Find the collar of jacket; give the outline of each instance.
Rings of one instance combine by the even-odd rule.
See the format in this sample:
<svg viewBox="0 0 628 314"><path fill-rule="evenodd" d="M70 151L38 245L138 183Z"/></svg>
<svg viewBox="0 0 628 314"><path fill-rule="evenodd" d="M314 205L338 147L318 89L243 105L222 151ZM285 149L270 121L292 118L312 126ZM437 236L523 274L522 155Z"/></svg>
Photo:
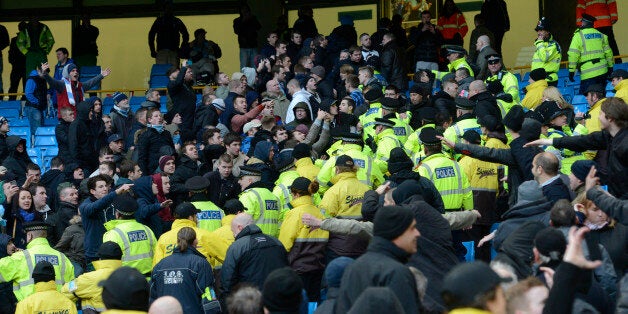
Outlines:
<svg viewBox="0 0 628 314"><path fill-rule="evenodd" d="M184 227L190 227L194 229L196 229L197 225L186 217L187 218L175 219L172 225L171 230L178 230Z"/></svg>
<svg viewBox="0 0 628 314"><path fill-rule="evenodd" d="M371 241L368 247L367 251L386 255L404 264L406 263L411 254L408 253L395 245L393 242L378 236L374 236Z"/></svg>
<svg viewBox="0 0 628 314"><path fill-rule="evenodd" d="M452 159L448 157L445 154L441 153L436 153L431 155L430 155L426 157L421 161L424 162L425 162L432 159L439 158L443 158Z"/></svg>
<svg viewBox="0 0 628 314"><path fill-rule="evenodd" d="M60 201L59 206L60 204L59 208L64 207L68 207L72 209L77 209L78 205L73 204L68 202Z"/></svg>
<svg viewBox="0 0 628 314"><path fill-rule="evenodd" d="M50 247L48 240L45 238L36 238L32 240L28 243L26 247L28 249L30 249L36 246L40 246L44 245L45 246Z"/></svg>
<svg viewBox="0 0 628 314"><path fill-rule="evenodd" d="M355 172L343 172L334 176L331 181L334 185L335 184L343 180L353 178L357 178L357 173Z"/></svg>
<svg viewBox="0 0 628 314"><path fill-rule="evenodd" d="M297 167L301 167L313 165L312 159L309 157L305 157L300 159L299 159L295 162L295 166Z"/></svg>
<svg viewBox="0 0 628 314"><path fill-rule="evenodd" d="M237 215L229 214L231 215L226 215L222 218L221 222L222 226L230 226L231 224L231 223L236 216Z"/></svg>
<svg viewBox="0 0 628 314"><path fill-rule="evenodd" d="M376 141L378 142L384 138L387 137L392 137L396 138L396 136L394 132L394 129L390 128L386 128L388 129L385 129L376 136Z"/></svg>
<svg viewBox="0 0 628 314"><path fill-rule="evenodd" d="M136 222L135 221L134 219L127 219L123 220L119 219L114 219L116 220L111 220L105 223L104 224L105 229L108 231L109 231L115 228L119 225L132 222Z"/></svg>
<svg viewBox="0 0 628 314"><path fill-rule="evenodd" d="M120 260L99 260L91 262L96 270L103 269L116 269L122 267L122 261Z"/></svg>
<svg viewBox="0 0 628 314"><path fill-rule="evenodd" d="M180 251L180 249L179 247L175 247L174 251L173 249L173 254L181 254L186 255L191 254L196 255L203 258L204 259L208 258L201 253L194 247L191 246L187 248L188 249L184 252Z"/></svg>
<svg viewBox="0 0 628 314"><path fill-rule="evenodd" d="M460 116L455 119L455 123L459 122L463 120L470 119L476 120L477 119L474 113L466 113Z"/></svg>
<svg viewBox="0 0 628 314"><path fill-rule="evenodd" d="M260 228L256 225L252 224L253 225L249 225L242 229L241 231L235 238L236 241L241 238L247 236L257 234L261 234L262 232Z"/></svg>
<svg viewBox="0 0 628 314"><path fill-rule="evenodd" d="M52 281L45 282L41 282L35 283L35 291L37 292L50 291L55 290L56 292L56 285L54 280L50 280Z"/></svg>
<svg viewBox="0 0 628 314"><path fill-rule="evenodd" d="M294 208L305 205L313 205L312 195L304 195L294 199L289 203L292 205L293 209Z"/></svg>

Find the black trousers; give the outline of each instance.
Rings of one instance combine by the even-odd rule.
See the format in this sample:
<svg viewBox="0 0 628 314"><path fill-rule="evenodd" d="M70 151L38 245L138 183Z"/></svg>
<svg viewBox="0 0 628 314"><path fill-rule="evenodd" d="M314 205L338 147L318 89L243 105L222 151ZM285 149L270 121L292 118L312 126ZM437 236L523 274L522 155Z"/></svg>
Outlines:
<svg viewBox="0 0 628 314"><path fill-rule="evenodd" d="M11 93L15 93L17 92L20 81L22 81L22 90L24 90L26 81L25 68L21 67L12 66L12 69L10 73L10 86L8 92ZM11 96L10 95L9 100L16 100L16 96Z"/></svg>
<svg viewBox="0 0 628 314"><path fill-rule="evenodd" d="M305 273L299 275L303 283L309 302L319 302L320 300L321 283L323 275L324 270L316 270L318 271L313 271Z"/></svg>

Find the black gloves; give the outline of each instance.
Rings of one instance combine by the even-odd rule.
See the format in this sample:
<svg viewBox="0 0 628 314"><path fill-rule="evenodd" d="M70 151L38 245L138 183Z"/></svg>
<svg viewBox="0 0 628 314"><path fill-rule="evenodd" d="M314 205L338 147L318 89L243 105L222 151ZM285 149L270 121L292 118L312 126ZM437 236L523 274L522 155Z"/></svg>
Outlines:
<svg viewBox="0 0 628 314"><path fill-rule="evenodd" d="M377 150L377 146L374 139L371 135L368 135L368 137L365 141L365 144L369 147L371 148L372 152L376 152Z"/></svg>

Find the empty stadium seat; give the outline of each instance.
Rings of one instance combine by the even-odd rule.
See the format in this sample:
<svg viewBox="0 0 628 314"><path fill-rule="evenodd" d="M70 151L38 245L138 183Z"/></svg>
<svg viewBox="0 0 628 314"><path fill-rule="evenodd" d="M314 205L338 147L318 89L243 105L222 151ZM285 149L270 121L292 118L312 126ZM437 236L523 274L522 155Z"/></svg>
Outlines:
<svg viewBox="0 0 628 314"><path fill-rule="evenodd" d="M36 136L45 136L50 135L54 136L55 134L55 127L49 126L45 126L41 127L38 127L36 131Z"/></svg>
<svg viewBox="0 0 628 314"><path fill-rule="evenodd" d="M520 81L524 82L528 82L530 74L530 72L525 72L522 80Z"/></svg>
<svg viewBox="0 0 628 314"><path fill-rule="evenodd" d="M576 105L577 104L587 104L586 96L582 95L575 95L572 100L572 104Z"/></svg>
<svg viewBox="0 0 628 314"><path fill-rule="evenodd" d="M21 101L15 100L11 101L0 101L0 109L13 109L20 110L21 108Z"/></svg>
<svg viewBox="0 0 628 314"><path fill-rule="evenodd" d="M606 93L605 97L614 97L615 93L614 91L606 91Z"/></svg>
<svg viewBox="0 0 628 314"><path fill-rule="evenodd" d="M574 91L573 87L569 86L565 86L567 87L558 87L559 90L565 100L570 103L572 100L574 96Z"/></svg>
<svg viewBox="0 0 628 314"><path fill-rule="evenodd" d="M40 148L41 152L41 156L45 158L46 157L56 157L58 154L59 150L57 146L51 146L49 147L44 147Z"/></svg>
<svg viewBox="0 0 628 314"><path fill-rule="evenodd" d="M522 77L520 73L514 73L515 77L517 78L518 82L521 82L522 81Z"/></svg>
<svg viewBox="0 0 628 314"><path fill-rule="evenodd" d="M8 119L19 119L20 115L19 110L15 109L0 109L0 116L4 117Z"/></svg>
<svg viewBox="0 0 628 314"><path fill-rule="evenodd" d="M9 121L9 125L11 128L16 127L30 126L30 124L27 118L21 118L23 119L16 118L14 119L10 119Z"/></svg>
<svg viewBox="0 0 628 314"><path fill-rule="evenodd" d="M166 72L173 66L170 64L153 64L151 70L151 77L156 76L166 76Z"/></svg>
<svg viewBox="0 0 628 314"><path fill-rule="evenodd" d="M583 112L581 113L586 113L588 110L588 104L584 103L586 104L573 104L574 108L574 112L576 113Z"/></svg>
<svg viewBox="0 0 628 314"><path fill-rule="evenodd" d="M35 147L46 146L57 146L56 136L36 136L35 139Z"/></svg>
<svg viewBox="0 0 628 314"><path fill-rule="evenodd" d="M166 76L152 76L150 79L150 87L153 88L166 88L168 84L169 80L170 79Z"/></svg>
<svg viewBox="0 0 628 314"><path fill-rule="evenodd" d="M39 155L40 150L39 149L31 148L27 148L27 153L29 157L34 158L32 157L38 158L40 157L40 153Z"/></svg>
<svg viewBox="0 0 628 314"><path fill-rule="evenodd" d="M563 68L562 68L558 70L558 74L557 72L559 78L564 77L568 77L569 75L569 69Z"/></svg>
<svg viewBox="0 0 628 314"><path fill-rule="evenodd" d="M613 69L615 70L619 70L620 69L628 71L628 63L623 63L619 64L615 64Z"/></svg>
<svg viewBox="0 0 628 314"><path fill-rule="evenodd" d="M59 124L59 119L55 116L56 117L46 118L44 120L44 126L47 127L54 127Z"/></svg>
<svg viewBox="0 0 628 314"><path fill-rule="evenodd" d="M146 97L144 96L132 96L129 100L129 102L131 106L135 105L139 105L146 100Z"/></svg>
<svg viewBox="0 0 628 314"><path fill-rule="evenodd" d="M113 106L114 102L112 97L108 96L104 98L102 104L103 106L108 105L109 105Z"/></svg>
<svg viewBox="0 0 628 314"><path fill-rule="evenodd" d="M8 135L12 135L19 136L24 139L26 140L27 146L27 147L31 147L31 138L30 127L28 126L17 126L15 127L10 127L10 129L8 133Z"/></svg>

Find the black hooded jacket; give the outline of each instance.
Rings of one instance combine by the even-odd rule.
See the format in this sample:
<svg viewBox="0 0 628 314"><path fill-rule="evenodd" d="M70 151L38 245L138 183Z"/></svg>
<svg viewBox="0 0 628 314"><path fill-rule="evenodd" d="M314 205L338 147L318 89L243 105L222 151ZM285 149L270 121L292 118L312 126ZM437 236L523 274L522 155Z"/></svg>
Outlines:
<svg viewBox="0 0 628 314"><path fill-rule="evenodd" d="M502 215L502 221L497 229L495 237L493 241L493 247L497 250L511 233L525 223L531 221L540 222L549 227L550 211L553 204L543 197L539 200L533 202L519 203L514 206Z"/></svg>
<svg viewBox="0 0 628 314"><path fill-rule="evenodd" d="M174 152L174 145L170 131L164 130L160 133L152 127L147 127L139 137L136 149L138 153L138 165L144 174L148 175L154 173L158 166L160 157L162 156L161 149L164 145L168 147Z"/></svg>
<svg viewBox="0 0 628 314"><path fill-rule="evenodd" d="M96 139L91 131L90 113L93 109L93 103L84 100L77 105L77 118L70 124L68 134L68 147L71 158L71 160L65 163L78 163L86 173L90 173L98 167L98 152L95 146L95 141Z"/></svg>
<svg viewBox="0 0 628 314"><path fill-rule="evenodd" d="M482 118L487 115L491 115L499 121L501 121L502 117L501 112L497 104L496 98L488 91L483 91L469 98L471 101L475 102L475 108L474 112L477 118Z"/></svg>
<svg viewBox="0 0 628 314"><path fill-rule="evenodd" d="M26 151L26 140L18 136L8 136L6 142L7 142L8 154L7 158L4 160L3 165L13 174L16 179L18 186L22 186L25 181L26 177L26 169L28 164L32 162ZM23 151L18 153L17 147L21 142L23 146Z"/></svg>
<svg viewBox="0 0 628 314"><path fill-rule="evenodd" d="M547 227L547 225L537 221L530 221L523 224L508 236L499 249L497 254L493 260L503 262L513 267L516 275L519 280L525 279L532 274L532 270L534 238L538 232Z"/></svg>

